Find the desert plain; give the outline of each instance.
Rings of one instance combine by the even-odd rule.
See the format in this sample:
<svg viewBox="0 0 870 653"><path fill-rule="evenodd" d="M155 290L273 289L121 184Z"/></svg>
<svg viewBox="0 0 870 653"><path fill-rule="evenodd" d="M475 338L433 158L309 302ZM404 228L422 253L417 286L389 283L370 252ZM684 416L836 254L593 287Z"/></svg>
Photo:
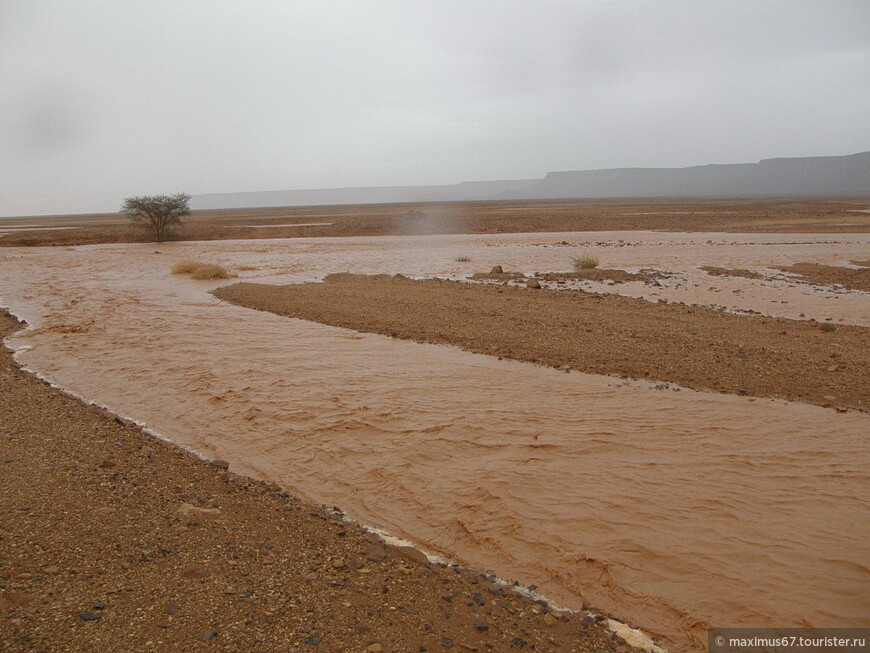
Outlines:
<svg viewBox="0 0 870 653"><path fill-rule="evenodd" d="M870 201L860 199L559 202L254 210L195 215L172 242L150 243L123 223L104 216L9 222L0 243L0 304L28 325L5 339L18 364L64 391L106 409L83 406L8 363L4 369L2 592L0 632L12 650L74 650L123 640L131 650L188 650L192 645L225 650L269 650L279 640L291 650L583 650L627 647L606 630L608 614L639 629L668 650L703 649L708 627L870 626L867 594L870 401ZM171 272L183 260L220 264L233 278L200 282ZM358 526L364 525L432 557L388 547ZM598 268L575 271L574 258L597 257ZM228 462L229 472L199 459Z"/></svg>

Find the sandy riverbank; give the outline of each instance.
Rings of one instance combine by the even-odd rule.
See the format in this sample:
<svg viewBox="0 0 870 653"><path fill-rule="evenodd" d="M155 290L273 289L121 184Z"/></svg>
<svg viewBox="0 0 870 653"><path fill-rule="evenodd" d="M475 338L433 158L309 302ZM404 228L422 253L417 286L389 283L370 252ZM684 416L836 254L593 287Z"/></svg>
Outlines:
<svg viewBox="0 0 870 653"><path fill-rule="evenodd" d="M0 359L0 644L8 651L74 651L97 650L156 651L222 650L403 651L476 651L532 649L540 651L629 650L600 621L578 614L554 613L475 572L427 564L418 552L384 545L380 539L343 520L339 513L300 501L273 485L233 474L159 440L103 410L79 402L20 370L4 347ZM0 337L21 327L7 316L0 316Z"/></svg>

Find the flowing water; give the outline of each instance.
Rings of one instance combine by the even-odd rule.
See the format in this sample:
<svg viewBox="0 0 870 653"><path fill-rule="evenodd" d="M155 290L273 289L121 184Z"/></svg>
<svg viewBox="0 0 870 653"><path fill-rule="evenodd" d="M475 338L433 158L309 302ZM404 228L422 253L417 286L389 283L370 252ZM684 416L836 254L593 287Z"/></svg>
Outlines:
<svg viewBox="0 0 870 653"><path fill-rule="evenodd" d="M422 548L539 588L540 593L569 608L589 604L629 620L677 649L702 646L705 627L770 626L870 626L870 532L866 501L870 487L870 416L801 404L655 387L651 384L552 369L284 318L221 303L207 293L222 282L200 282L169 274L173 263L189 258L240 269L240 278L283 283L316 279L331 272L458 276L500 265L529 272L569 269L570 257L593 247L605 267L654 267L675 272L662 286L589 284L589 288L765 312L870 326L868 293L819 289L791 282L710 277L696 269L701 265L760 268L806 261L834 264L869 258L870 237L863 235L798 235L616 233L274 240L0 250L0 301L33 327L9 340L21 362L63 387L140 421L165 437L208 457L230 460L233 470L271 480L314 502L341 506L352 517L418 543Z"/></svg>

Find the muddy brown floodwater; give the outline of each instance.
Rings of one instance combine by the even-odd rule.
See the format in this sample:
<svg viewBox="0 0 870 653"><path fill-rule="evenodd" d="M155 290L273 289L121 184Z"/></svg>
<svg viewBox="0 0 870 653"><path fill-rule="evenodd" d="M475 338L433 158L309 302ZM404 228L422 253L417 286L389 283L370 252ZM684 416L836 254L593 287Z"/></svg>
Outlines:
<svg viewBox="0 0 870 653"><path fill-rule="evenodd" d="M870 626L868 516L870 416L791 402L656 388L650 383L574 373L295 320L224 304L207 293L219 284L170 275L172 264L187 258L235 268L243 279L280 283L315 280L332 271L461 277L497 264L522 272L568 270L571 255L593 249L608 268L658 268L672 273L658 285L587 283L586 289L681 301L868 326L870 318L867 293L775 280L709 276L699 266L758 269L809 261L833 266L867 258L870 236L857 234L785 235L609 233L317 239L18 249L0 252L0 301L34 328L9 340L20 361L57 384L145 424L160 435L209 457L228 459L236 470L279 483L312 501L342 506L352 517L413 541L425 549L538 587L544 595L569 608L586 603L614 613L659 636L672 648L701 647L706 626Z"/></svg>

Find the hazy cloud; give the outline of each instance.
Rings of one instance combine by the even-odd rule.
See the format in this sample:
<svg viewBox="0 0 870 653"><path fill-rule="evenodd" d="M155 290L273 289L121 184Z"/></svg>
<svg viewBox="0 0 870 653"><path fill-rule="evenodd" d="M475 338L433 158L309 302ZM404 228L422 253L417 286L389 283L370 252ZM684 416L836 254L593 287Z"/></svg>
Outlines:
<svg viewBox="0 0 870 653"><path fill-rule="evenodd" d="M870 3L863 1L730 1L694 0L605 2L556 0L282 2L213 0L159 1L10 0L0 4L0 215L117 210L124 195L185 190L192 193L383 184L453 183L460 180L537 177L551 170L643 165L672 166L756 160L763 157L845 154L870 148Z"/></svg>

